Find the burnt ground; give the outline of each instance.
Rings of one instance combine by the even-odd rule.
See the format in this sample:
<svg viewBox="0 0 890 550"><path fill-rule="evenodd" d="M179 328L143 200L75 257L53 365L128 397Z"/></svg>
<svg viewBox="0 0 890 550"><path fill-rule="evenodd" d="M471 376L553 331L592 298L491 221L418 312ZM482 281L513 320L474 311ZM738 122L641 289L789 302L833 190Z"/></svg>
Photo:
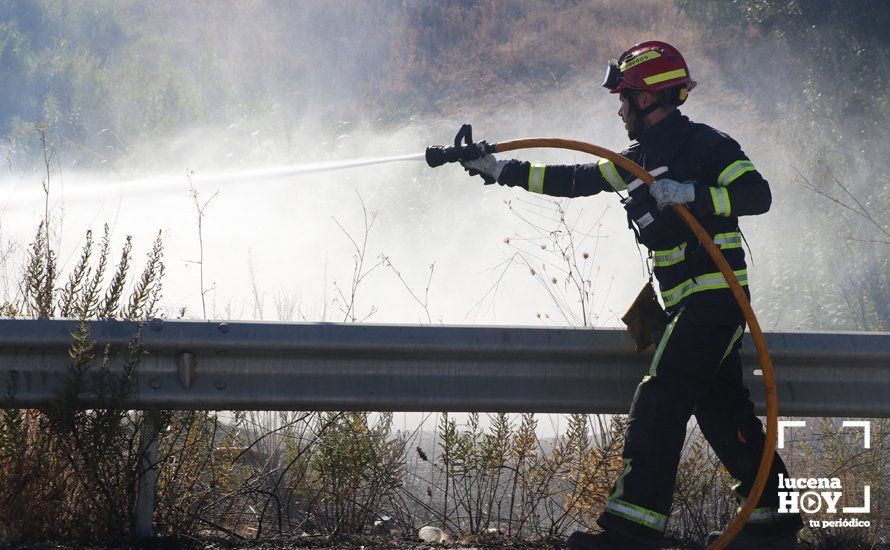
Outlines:
<svg viewBox="0 0 890 550"><path fill-rule="evenodd" d="M261 541L237 540L208 537L198 538L185 536L171 537L157 537L143 541L111 541L105 544L68 544L49 543L14 545L0 545L0 550L10 549L25 550L99 550L126 549L169 550L175 549L194 550L254 550L297 549L362 550L369 549L420 550L455 550L486 549L527 550L536 549L559 550L564 548L564 540L558 539L546 541L523 541L497 534L487 534L471 537L464 537L445 543L430 544L408 535L373 535L332 537L320 535L307 535L265 539ZM799 550L863 550L890 549L889 544L865 545L856 544L848 538L833 538L827 537L818 544L800 543ZM703 545L691 543L687 544L669 541L662 547L666 550L703 550Z"/></svg>
<svg viewBox="0 0 890 550"><path fill-rule="evenodd" d="M383 549L416 550L497 549L522 550L541 549L559 549L563 547L560 541L542 542L522 541L497 535L485 535L474 537L465 537L444 543L426 543L414 537L393 535L346 536L337 537L304 535L297 537L285 537L255 541L242 541L227 539L180 537L159 537L140 542L120 541L99 545L55 544L34 544L10 546L0 545L0 549L13 548L24 550L96 550L129 549L164 550L173 549L196 550L261 550L284 549L323 549L338 550Z"/></svg>

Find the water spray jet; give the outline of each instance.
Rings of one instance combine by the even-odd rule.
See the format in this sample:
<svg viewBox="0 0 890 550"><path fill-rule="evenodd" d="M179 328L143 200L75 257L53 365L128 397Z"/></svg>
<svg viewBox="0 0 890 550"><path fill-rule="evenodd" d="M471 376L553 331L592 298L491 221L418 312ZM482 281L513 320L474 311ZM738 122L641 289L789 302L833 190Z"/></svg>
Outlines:
<svg viewBox="0 0 890 550"><path fill-rule="evenodd" d="M312 174L398 162L423 161L426 153L373 158L364 158L345 161L305 164L292 164L227 172L218 172L204 173L192 170L187 176L167 174L123 180L116 178L113 182L68 186L65 193L65 200L90 200L106 195L111 191L120 193L125 189L128 194L151 194L182 190L187 178L196 184L219 184L242 183L246 181L271 181ZM24 207L26 200L19 199L15 207ZM31 202L38 203L42 201L42 197L34 197Z"/></svg>
<svg viewBox="0 0 890 550"><path fill-rule="evenodd" d="M358 159L347 161L309 164L303 165L295 164L209 175L196 178L203 182L226 182L237 180L277 179L306 174L339 170L396 162L419 161L426 159L424 153L366 159Z"/></svg>

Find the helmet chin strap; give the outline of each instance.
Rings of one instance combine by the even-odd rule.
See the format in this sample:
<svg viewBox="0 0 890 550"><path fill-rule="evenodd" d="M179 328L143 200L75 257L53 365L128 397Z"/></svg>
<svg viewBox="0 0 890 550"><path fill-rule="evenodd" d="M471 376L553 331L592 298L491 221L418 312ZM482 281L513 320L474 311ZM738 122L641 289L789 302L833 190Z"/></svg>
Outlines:
<svg viewBox="0 0 890 550"><path fill-rule="evenodd" d="M653 102L648 106L644 108L640 108L637 104L633 96L627 93L627 95L631 110L638 114L642 117L644 117L651 113L662 105L661 100L657 98L653 99Z"/></svg>
<svg viewBox="0 0 890 550"><path fill-rule="evenodd" d="M644 108L640 108L637 104L633 96L626 94L630 110L636 115L638 121L634 128L630 129L628 136L631 140L636 140L644 128L645 117L661 106L662 104L660 100L656 99L648 106Z"/></svg>

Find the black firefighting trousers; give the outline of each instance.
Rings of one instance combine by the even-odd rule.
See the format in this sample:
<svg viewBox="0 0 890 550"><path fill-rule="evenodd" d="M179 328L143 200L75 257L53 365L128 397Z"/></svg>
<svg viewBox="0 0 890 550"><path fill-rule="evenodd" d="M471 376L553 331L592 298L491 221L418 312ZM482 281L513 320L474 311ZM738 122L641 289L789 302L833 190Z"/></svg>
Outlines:
<svg viewBox="0 0 890 550"><path fill-rule="evenodd" d="M649 372L637 388L630 411L623 455L624 471L617 480L598 523L609 532L639 541L657 543L664 534L671 508L675 479L690 416L694 414L702 433L732 477L738 481L733 490L741 502L748 494L757 474L765 440L762 424L755 414L748 390L743 383L739 353L745 322L737 308L688 305L674 313L656 350ZM803 525L798 514L778 514L778 473L788 476L787 469L777 453L759 504L743 530L755 536L768 536L797 531Z"/></svg>

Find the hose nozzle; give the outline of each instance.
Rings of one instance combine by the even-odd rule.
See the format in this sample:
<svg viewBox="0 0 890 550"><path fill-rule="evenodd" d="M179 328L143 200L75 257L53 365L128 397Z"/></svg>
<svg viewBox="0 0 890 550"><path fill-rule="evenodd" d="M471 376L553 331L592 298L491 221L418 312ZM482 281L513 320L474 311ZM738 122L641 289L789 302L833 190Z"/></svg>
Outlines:
<svg viewBox="0 0 890 550"><path fill-rule="evenodd" d="M484 141L474 143L472 140L472 128L470 124L464 124L458 132L455 138L453 146L443 146L437 145L431 146L426 149L425 158L428 165L434 168L449 163L478 159L486 154L495 152L495 144L489 144Z"/></svg>

